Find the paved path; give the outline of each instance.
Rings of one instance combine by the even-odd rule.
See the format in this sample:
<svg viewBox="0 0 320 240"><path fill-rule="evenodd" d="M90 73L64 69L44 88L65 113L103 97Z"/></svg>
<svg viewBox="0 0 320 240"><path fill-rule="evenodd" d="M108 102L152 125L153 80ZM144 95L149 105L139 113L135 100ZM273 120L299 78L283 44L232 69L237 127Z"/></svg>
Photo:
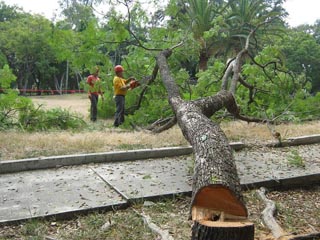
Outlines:
<svg viewBox="0 0 320 240"><path fill-rule="evenodd" d="M191 193L192 156L189 149L184 155L183 151L173 158L172 153L178 153L178 148L174 148L171 155L166 151L171 157L159 157L155 155L147 159L127 161L114 160L118 153L113 153L114 159L110 162L102 162L102 154L91 155L91 159L97 157L99 163L60 167L56 168L24 171L0 174L0 223L6 223L33 218L54 216L61 217L71 214L98 209L107 209L117 207L126 207L133 201L139 199L146 199L169 195ZM272 187L285 187L295 185L320 183L320 143L296 147L274 148L245 148L235 152L236 163L243 188L256 188L261 186ZM305 167L292 162L300 157L303 161ZM24 160L15 164L26 164ZM0 168L6 166L0 162ZM57 165L61 165L61 158ZM68 158L64 157L67 163ZM74 160L77 156L72 156ZM55 158L51 158L52 163Z"/></svg>

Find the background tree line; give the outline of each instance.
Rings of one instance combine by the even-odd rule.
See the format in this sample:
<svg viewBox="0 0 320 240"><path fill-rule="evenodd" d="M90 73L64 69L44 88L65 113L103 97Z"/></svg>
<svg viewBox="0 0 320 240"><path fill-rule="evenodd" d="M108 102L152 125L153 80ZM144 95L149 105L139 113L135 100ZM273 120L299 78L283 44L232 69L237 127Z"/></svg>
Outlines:
<svg viewBox="0 0 320 240"><path fill-rule="evenodd" d="M128 125L149 125L160 119L164 121L173 115L163 83L155 72L156 62L155 58L160 50L180 44L168 60L173 76L185 99L196 99L214 94L223 89L230 90L234 94L243 114L270 120L295 121L318 119L320 115L320 38L320 19L313 25L304 25L291 29L284 20L287 14L283 6L283 0L207 0L171 0L161 7L157 1L150 1L148 9L138 1L61 0L59 18L50 20L38 15L32 15L15 6L9 6L0 1L0 81L1 94L1 118L5 126L18 120L8 121L10 115L18 109L25 109L18 119L30 123L30 114L41 111L34 106L32 111L27 106L33 106L27 99L22 100L18 95L27 95L22 89L30 89L36 84L38 89L53 90L58 94L63 94L67 90L86 90L84 82L92 67L98 65L101 70L101 77L104 82L106 99L104 103L100 102L100 117L104 118L113 116L114 110L112 83L114 65L121 64L125 67L127 77L135 76L143 85L128 94L127 101ZM245 57L241 59L241 68L236 69L237 54L248 44ZM233 78L235 71L239 71L241 76L238 81ZM215 117L227 116L225 111ZM104 15L98 13L103 5ZM13 89L20 89L19 94ZM23 118L26 114L28 121Z"/></svg>

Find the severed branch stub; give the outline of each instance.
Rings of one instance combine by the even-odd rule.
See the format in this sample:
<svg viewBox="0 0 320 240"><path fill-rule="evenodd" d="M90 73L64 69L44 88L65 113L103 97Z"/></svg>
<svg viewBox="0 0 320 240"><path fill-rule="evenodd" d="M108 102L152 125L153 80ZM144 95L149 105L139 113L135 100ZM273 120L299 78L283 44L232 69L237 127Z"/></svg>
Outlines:
<svg viewBox="0 0 320 240"><path fill-rule="evenodd" d="M293 235L285 232L277 222L274 216L275 216L277 210L276 205L273 201L267 198L266 195L267 189L263 187L262 187L257 191L259 198L263 201L266 206L262 213L262 217L263 221L265 224L270 230L275 240L309 240L320 239L320 233L318 232L302 235Z"/></svg>
<svg viewBox="0 0 320 240"><path fill-rule="evenodd" d="M274 237L277 239L282 236L286 234L285 233L278 223L276 221L274 217L274 216L276 212L276 206L274 202L268 199L265 195L267 190L266 189L262 187L257 191L258 195L262 201L263 201L266 206L262 213L262 217L263 221L265 224L271 231Z"/></svg>
<svg viewBox="0 0 320 240"><path fill-rule="evenodd" d="M134 209L134 212L138 215L142 217L144 222L151 230L153 232L159 236L161 240L173 240L175 239L171 236L170 235L168 231L162 229L152 222L151 218L142 211L142 213L141 213Z"/></svg>
<svg viewBox="0 0 320 240"><path fill-rule="evenodd" d="M234 158L226 136L218 124L214 123L210 118L214 113L224 107L234 114L239 116L239 110L236 104L232 93L225 91L221 91L214 96L194 101L186 101L181 98L178 87L172 79L166 59L171 55L172 50L166 50L157 55L157 63L159 67L160 74L168 93L169 102L175 114L177 121L184 136L193 148L195 159L192 192L192 198L190 208L190 214L194 223L192 230L192 240L220 240L224 239L233 240L254 240L254 225L247 220L248 215L241 191L240 180L238 176Z"/></svg>

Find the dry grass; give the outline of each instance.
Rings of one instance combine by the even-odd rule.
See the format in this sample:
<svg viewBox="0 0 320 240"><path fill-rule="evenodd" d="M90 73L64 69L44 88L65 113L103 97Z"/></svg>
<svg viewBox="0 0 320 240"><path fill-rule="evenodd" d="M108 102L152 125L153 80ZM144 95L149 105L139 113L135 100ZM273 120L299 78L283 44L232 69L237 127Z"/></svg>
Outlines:
<svg viewBox="0 0 320 240"><path fill-rule="evenodd" d="M245 122L239 121L235 121L233 122L229 122L221 124L221 127L230 140L239 140L244 142L269 141L274 140L273 136L272 136L270 128L280 133L283 139L293 137L316 134L320 134L320 121L316 121L299 124L289 123L291 124L282 124L274 126L269 126L269 127L265 124L251 123L249 124Z"/></svg>
<svg viewBox="0 0 320 240"><path fill-rule="evenodd" d="M44 156L85 153L102 152L138 148L155 148L171 146L178 146L187 145L186 141L183 137L178 128L176 128L169 131L156 135L150 133L140 132L119 131L114 129L97 130L86 132L75 133L71 132L55 132L33 133L9 132L0 132L0 138L1 160L17 159Z"/></svg>
<svg viewBox="0 0 320 240"><path fill-rule="evenodd" d="M118 129L110 128L112 120L105 120L101 119L92 125L90 129L80 132L61 131L53 132L45 132L27 133L12 131L0 132L0 159L4 160L28 158L44 156L83 153L102 152L138 148L154 148L174 146L187 146L188 144L184 138L178 125L160 134L155 134L145 131L129 131ZM267 141L273 140L270 130L265 124L248 124L244 122L235 121L235 122L222 123L221 127L231 141L241 141L245 143ZM80 114L89 122L88 111L90 103L86 94L73 94L75 95L47 96L31 97L36 104L41 104L46 108L61 107ZM320 121L302 124L292 124L275 126L274 129L280 132L283 138L320 133Z"/></svg>

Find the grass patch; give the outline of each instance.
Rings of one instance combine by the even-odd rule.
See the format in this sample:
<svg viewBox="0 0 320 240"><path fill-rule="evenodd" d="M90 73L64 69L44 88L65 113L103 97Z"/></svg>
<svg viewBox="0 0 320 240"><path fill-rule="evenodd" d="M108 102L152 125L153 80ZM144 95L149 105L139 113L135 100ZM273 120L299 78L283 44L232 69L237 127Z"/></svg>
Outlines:
<svg viewBox="0 0 320 240"><path fill-rule="evenodd" d="M58 222L55 228L51 228L51 232L54 233L53 238L57 239L80 240L94 240L101 239L105 240L128 239L133 240L150 239L156 239L156 235L153 234L145 225L142 218L137 215L131 208L124 210L118 210L117 212L99 213L93 213L86 216L79 216L76 220L63 222Z"/></svg>
<svg viewBox="0 0 320 240"><path fill-rule="evenodd" d="M303 158L303 157L300 156L298 151L296 150L292 150L287 160L289 165L292 166L301 168L305 168L306 166L305 167L305 162Z"/></svg>
<svg viewBox="0 0 320 240"><path fill-rule="evenodd" d="M27 237L27 239L40 240L44 239L47 229L47 227L45 223L39 220L30 220L22 227L21 231L21 235Z"/></svg>

